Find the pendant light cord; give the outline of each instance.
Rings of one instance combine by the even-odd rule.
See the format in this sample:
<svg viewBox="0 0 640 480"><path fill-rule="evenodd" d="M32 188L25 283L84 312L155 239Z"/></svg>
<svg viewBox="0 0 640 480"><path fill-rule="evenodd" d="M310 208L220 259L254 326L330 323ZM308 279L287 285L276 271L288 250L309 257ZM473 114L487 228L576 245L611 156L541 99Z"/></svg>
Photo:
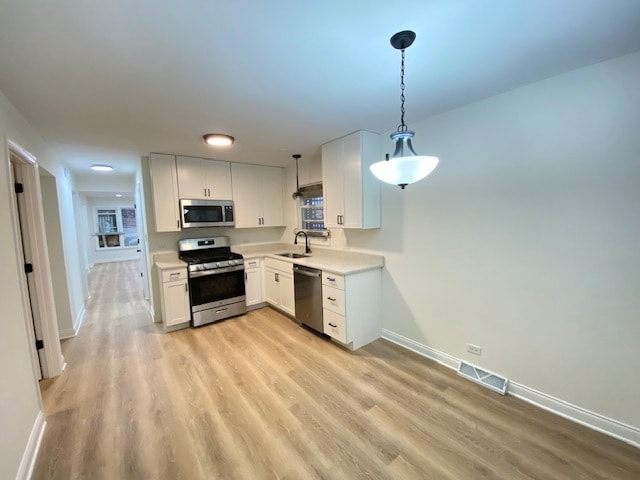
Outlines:
<svg viewBox="0 0 640 480"><path fill-rule="evenodd" d="M407 131L408 128L404 121L405 109L404 102L405 104L405 93L404 95L405 87L404 79L405 63L405 50L404 47L401 51L401 80L400 84L401 90L401 97L400 95L401 103L401 123L398 127L397 131Z"/></svg>

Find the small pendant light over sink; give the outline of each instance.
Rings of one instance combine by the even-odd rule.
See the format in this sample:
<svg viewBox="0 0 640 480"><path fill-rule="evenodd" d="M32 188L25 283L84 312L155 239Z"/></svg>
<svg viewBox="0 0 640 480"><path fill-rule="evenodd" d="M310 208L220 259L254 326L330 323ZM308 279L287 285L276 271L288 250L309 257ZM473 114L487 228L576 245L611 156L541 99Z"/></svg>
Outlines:
<svg viewBox="0 0 640 480"><path fill-rule="evenodd" d="M390 40L392 46L402 51L401 62L401 122L396 132L390 135L391 139L395 142L395 151L391 157L387 154L385 159L370 165L371 172L380 180L387 183L397 185L404 189L407 185L418 181L425 177L434 170L438 163L439 159L433 156L418 155L413 148L411 140L415 133L409 130L404 121L405 110L404 105L405 99L404 92L405 88L404 79L405 57L405 49L411 46L416 36L413 31L402 31L392 36Z"/></svg>

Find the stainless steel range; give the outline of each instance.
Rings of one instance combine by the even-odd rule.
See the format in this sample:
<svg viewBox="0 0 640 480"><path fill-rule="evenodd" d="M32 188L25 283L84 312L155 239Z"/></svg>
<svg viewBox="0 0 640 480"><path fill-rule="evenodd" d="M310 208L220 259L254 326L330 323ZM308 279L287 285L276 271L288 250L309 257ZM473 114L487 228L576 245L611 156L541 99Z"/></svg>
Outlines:
<svg viewBox="0 0 640 480"><path fill-rule="evenodd" d="M231 252L229 237L208 237L207 238L185 239L179 241L179 258L188 263L188 277L191 307L191 325L195 327L218 321L230 317L246 313L245 279L244 274L244 261L242 255Z"/></svg>

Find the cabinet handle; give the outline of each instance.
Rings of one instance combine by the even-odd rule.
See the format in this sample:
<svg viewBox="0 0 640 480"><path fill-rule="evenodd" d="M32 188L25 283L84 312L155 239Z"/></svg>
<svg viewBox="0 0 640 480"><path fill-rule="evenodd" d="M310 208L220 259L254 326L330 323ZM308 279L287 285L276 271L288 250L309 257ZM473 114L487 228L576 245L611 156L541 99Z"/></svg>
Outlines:
<svg viewBox="0 0 640 480"><path fill-rule="evenodd" d="M177 223L177 228L179 231L180 227L180 221L178 218Z"/></svg>
<svg viewBox="0 0 640 480"><path fill-rule="evenodd" d="M331 282L335 282L337 280L333 277L327 277L327 280Z"/></svg>
<svg viewBox="0 0 640 480"><path fill-rule="evenodd" d="M176 273L170 273L170 277L172 278L179 277L180 275L180 273L178 272L174 272Z"/></svg>
<svg viewBox="0 0 640 480"><path fill-rule="evenodd" d="M248 279L247 274L245 271L244 275L245 279L245 283Z"/></svg>
<svg viewBox="0 0 640 480"><path fill-rule="evenodd" d="M185 292L188 292L188 284L185 284Z"/></svg>
<svg viewBox="0 0 640 480"><path fill-rule="evenodd" d="M329 323L328 324L330 327L337 328L337 324Z"/></svg>
<svg viewBox="0 0 640 480"><path fill-rule="evenodd" d="M334 302L336 301L336 298L328 297L327 298L328 300Z"/></svg>
<svg viewBox="0 0 640 480"><path fill-rule="evenodd" d="M279 274L277 273L275 273L275 281L278 282L279 282Z"/></svg>

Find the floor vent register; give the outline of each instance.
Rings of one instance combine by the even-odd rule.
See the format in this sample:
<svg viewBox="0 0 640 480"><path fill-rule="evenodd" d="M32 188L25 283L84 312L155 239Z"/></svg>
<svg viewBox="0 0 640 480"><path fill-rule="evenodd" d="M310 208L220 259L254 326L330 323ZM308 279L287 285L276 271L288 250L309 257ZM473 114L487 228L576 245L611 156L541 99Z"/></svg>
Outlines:
<svg viewBox="0 0 640 480"><path fill-rule="evenodd" d="M487 371L463 361L461 361L458 368L458 374L485 387L504 395L506 394L508 385L508 379L494 373Z"/></svg>

